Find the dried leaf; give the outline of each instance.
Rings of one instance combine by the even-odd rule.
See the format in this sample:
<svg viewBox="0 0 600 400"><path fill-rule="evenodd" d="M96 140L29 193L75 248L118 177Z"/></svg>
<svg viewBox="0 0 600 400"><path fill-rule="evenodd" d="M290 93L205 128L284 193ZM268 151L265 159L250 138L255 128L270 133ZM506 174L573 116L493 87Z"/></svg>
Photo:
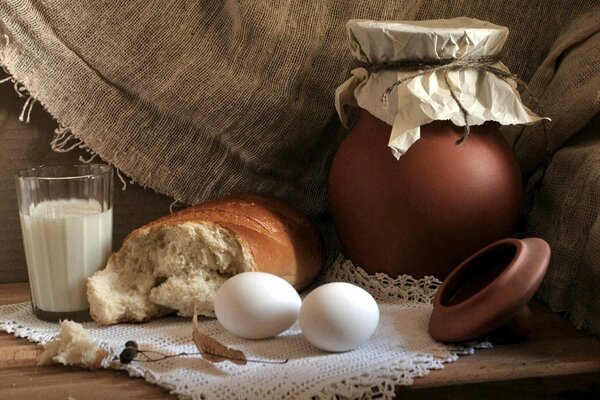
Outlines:
<svg viewBox="0 0 600 400"><path fill-rule="evenodd" d="M215 339L201 332L198 321L196 309L195 308L192 323L193 321L193 333L192 337L195 344L199 351L206 360L215 363L229 360L238 365L245 365L247 362L245 355L242 351L229 348L219 342Z"/></svg>

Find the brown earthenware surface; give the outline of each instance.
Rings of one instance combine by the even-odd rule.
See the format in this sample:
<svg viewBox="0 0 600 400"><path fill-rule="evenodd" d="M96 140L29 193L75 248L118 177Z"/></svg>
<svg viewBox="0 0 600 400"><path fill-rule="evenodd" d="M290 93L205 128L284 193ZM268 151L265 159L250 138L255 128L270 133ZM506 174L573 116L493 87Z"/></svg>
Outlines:
<svg viewBox="0 0 600 400"><path fill-rule="evenodd" d="M521 175L511 149L493 122L471 128L472 133L463 145L454 144L464 130L447 121L436 121L421 128L421 137L399 160L395 159L388 145L391 127L362 109L357 123L341 145L333 161L329 180L331 211L345 254L369 273L384 272L394 277L400 274L408 274L418 277L432 275L444 279L456 265L482 247L499 239L511 236L519 213L522 189Z"/></svg>
<svg viewBox="0 0 600 400"><path fill-rule="evenodd" d="M550 248L544 240L538 238L516 239L511 238L498 241L487 246L471 256L458 266L446 279L436 293L433 304L434 309L430 320L429 329L432 336L439 341L461 341L481 337L512 321L515 325L506 330L522 336L527 336L527 304L539 286L546 271L550 256Z"/></svg>

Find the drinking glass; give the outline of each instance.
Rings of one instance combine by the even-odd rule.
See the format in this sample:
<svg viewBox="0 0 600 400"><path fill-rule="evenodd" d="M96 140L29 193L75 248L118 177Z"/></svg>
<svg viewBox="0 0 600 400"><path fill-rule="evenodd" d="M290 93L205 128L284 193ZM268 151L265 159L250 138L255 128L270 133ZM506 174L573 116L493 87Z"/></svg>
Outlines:
<svg viewBox="0 0 600 400"><path fill-rule="evenodd" d="M18 205L30 287L33 311L38 318L50 321L69 319L77 321L90 320L86 291L86 279L105 265L112 250L113 168L109 165L91 163L87 164L51 164L20 170L16 175Z"/></svg>

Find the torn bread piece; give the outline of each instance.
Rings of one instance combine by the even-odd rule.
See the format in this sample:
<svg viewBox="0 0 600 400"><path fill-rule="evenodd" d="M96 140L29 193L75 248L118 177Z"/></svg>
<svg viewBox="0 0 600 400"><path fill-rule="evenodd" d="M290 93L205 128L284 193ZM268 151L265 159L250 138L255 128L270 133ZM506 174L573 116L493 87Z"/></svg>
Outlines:
<svg viewBox="0 0 600 400"><path fill-rule="evenodd" d="M43 345L45 350L40 356L38 365L43 366L59 363L65 365L75 365L90 369L95 369L101 367L103 360L107 357L108 352L95 343L89 334L81 324L72 321L66 320L61 323L59 336L55 339Z"/></svg>

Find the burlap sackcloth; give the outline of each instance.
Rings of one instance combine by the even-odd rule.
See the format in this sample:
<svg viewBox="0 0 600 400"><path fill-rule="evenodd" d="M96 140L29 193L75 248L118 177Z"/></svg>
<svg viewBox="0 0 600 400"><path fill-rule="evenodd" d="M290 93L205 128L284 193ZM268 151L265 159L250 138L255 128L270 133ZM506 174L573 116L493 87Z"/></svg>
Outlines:
<svg viewBox="0 0 600 400"><path fill-rule="evenodd" d="M394 399L398 385L410 385L415 377L426 375L432 369L442 368L443 363L456 361L458 354L472 353L474 345L485 346L485 342L453 348L434 341L427 332L432 297L440 282L432 277L417 280L405 275L394 280L383 274L371 276L339 257L322 281L343 281L359 285L373 294L379 305L381 317L376 331L368 342L351 351L340 353L329 353L318 350L304 339L297 325L273 339L261 340L244 340L227 333L215 319L199 321L202 331L229 346L244 351L248 359L272 361L289 360L284 364L251 363L241 366L228 362L212 364L196 356L171 358L158 362L133 362L126 366L107 360L104 365L128 370L131 375L138 376L168 389L182 398L205 399L312 399L360 398ZM191 340L192 326L190 319L176 318L166 318L142 324L122 324L103 328L93 323L83 324L92 337L108 350L111 356L118 355L128 340L136 340L140 349L157 351L165 354L192 353L196 351ZM59 332L58 324L46 323L33 317L30 302L16 305L0 306L0 329L41 343L50 340Z"/></svg>
<svg viewBox="0 0 600 400"><path fill-rule="evenodd" d="M554 253L550 270L539 294L554 310L571 311L571 321L600 334L600 306L595 291L598 287L600 250L597 217L600 166L594 162L600 145L592 120L600 108L599 89L600 7L595 0L517 1L439 1L433 0L284 2L274 5L261 2L215 1L158 1L136 0L116 2L5 0L0 3L0 61L22 93L27 93L24 115L36 100L61 123L52 146L60 151L83 145L139 183L190 205L234 191L266 192L286 199L318 221L331 249L335 240L327 211L326 177L331 157L344 134L333 108L333 89L347 78L352 62L346 43L344 24L350 18L393 19L432 19L465 15L507 26L512 30L504 52L504 63L530 85L545 115L553 119L543 134L539 127L506 130L529 183L531 211L523 235L538 235L549 241ZM587 141L578 141L584 126L591 132ZM543 163L549 164L540 188Z"/></svg>

